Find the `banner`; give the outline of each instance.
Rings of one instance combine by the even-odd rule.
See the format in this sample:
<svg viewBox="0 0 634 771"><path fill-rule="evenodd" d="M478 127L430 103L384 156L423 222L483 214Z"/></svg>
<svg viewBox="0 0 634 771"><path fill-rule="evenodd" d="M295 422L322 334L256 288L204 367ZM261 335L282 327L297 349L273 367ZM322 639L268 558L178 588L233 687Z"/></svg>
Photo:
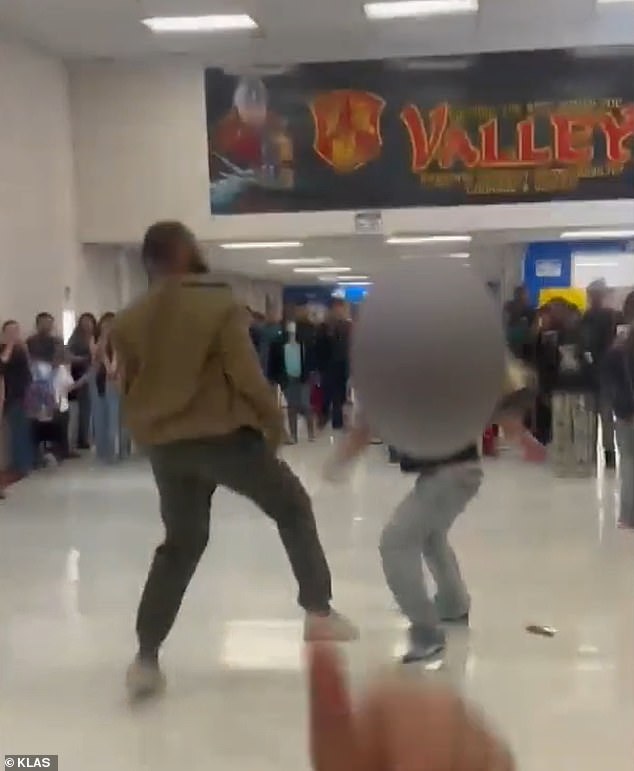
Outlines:
<svg viewBox="0 0 634 771"><path fill-rule="evenodd" d="M205 75L209 155L211 209L213 213L282 212L522 202L634 198L634 47L498 53L464 56L297 65L268 76L238 76L212 67Z"/></svg>

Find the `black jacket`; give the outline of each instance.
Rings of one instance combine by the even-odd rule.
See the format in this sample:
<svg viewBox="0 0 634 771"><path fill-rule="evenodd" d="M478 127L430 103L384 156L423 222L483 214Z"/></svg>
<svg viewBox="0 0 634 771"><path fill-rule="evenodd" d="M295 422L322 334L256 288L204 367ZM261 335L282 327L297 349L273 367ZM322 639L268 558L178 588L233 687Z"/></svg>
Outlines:
<svg viewBox="0 0 634 771"><path fill-rule="evenodd" d="M587 310L581 321L582 333L588 349L595 363L600 366L615 340L618 318L616 312L609 308L600 308Z"/></svg>
<svg viewBox="0 0 634 771"><path fill-rule="evenodd" d="M634 418L634 350L629 343L625 342L614 345L607 353L604 359L602 374L602 381L617 418L621 420L630 420Z"/></svg>
<svg viewBox="0 0 634 771"><path fill-rule="evenodd" d="M3 376L5 387L5 404L8 406L23 402L32 379L29 361L26 351L22 348L16 347L13 351L7 362L0 361L0 376ZM0 347L0 354L5 349L4 345Z"/></svg>
<svg viewBox="0 0 634 771"><path fill-rule="evenodd" d="M555 391L578 392L596 391L599 384L600 365L593 357L586 327L580 323L568 328L552 329L539 333L536 343L536 367L539 378L540 393L549 394Z"/></svg>

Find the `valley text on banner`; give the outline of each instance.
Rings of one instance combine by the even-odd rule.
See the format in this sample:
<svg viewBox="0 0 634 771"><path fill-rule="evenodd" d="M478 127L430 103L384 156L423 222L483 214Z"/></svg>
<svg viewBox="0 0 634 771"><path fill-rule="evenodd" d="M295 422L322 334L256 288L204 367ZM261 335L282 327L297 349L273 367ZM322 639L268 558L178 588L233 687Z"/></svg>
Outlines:
<svg viewBox="0 0 634 771"><path fill-rule="evenodd" d="M634 47L497 53L448 57L297 65L268 76L239 76L217 69L206 70L206 85L211 207L215 213L282 212L543 201L634 198Z"/></svg>

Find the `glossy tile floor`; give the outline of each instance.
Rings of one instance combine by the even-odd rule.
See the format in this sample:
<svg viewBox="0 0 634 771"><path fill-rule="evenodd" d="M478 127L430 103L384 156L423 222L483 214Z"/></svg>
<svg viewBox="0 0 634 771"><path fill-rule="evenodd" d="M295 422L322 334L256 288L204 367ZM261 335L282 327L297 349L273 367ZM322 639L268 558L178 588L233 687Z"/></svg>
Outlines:
<svg viewBox="0 0 634 771"><path fill-rule="evenodd" d="M121 679L134 649L133 615L152 549L160 536L155 492L146 466L138 460L122 468L103 470L81 465L43 474L15 488L0 509L0 753L59 753L61 771L113 769L243 769L249 771L297 771L307 768L300 612L294 607L294 587L274 529L250 504L223 492L214 501L212 542L197 574L163 657L170 687L163 701L132 711L124 701ZM411 675L449 678L484 707L510 740L524 771L632 771L634 762L634 535L615 529L615 480L566 481L507 457L486 464L486 482L479 497L457 523L454 536L474 598L472 630L454 633L444 670ZM386 464L381 448L374 448L349 483L335 489L319 480L326 444L293 448L286 455L310 490L335 578L337 606L355 618L362 628L363 640L349 648L350 665L357 686L380 667L390 666L403 645L403 627L381 577L376 548L381 525L412 480ZM552 625L559 630L554 640L527 635L526 624Z"/></svg>

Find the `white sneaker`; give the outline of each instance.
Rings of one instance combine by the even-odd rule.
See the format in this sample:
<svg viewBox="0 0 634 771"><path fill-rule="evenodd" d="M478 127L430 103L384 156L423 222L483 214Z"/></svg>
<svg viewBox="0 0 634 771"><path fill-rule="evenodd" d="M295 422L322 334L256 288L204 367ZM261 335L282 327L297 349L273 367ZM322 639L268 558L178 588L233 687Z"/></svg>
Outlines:
<svg viewBox="0 0 634 771"><path fill-rule="evenodd" d="M358 627L345 617L332 609L327 615L323 615L312 613L307 613L305 621L304 634L304 638L306 642L349 642L358 640L360 635Z"/></svg>
<svg viewBox="0 0 634 771"><path fill-rule="evenodd" d="M149 698L153 696L159 695L165 690L166 684L165 677L160 669L158 662L145 661L137 656L128 669L126 677L126 686L129 698L132 701Z"/></svg>

